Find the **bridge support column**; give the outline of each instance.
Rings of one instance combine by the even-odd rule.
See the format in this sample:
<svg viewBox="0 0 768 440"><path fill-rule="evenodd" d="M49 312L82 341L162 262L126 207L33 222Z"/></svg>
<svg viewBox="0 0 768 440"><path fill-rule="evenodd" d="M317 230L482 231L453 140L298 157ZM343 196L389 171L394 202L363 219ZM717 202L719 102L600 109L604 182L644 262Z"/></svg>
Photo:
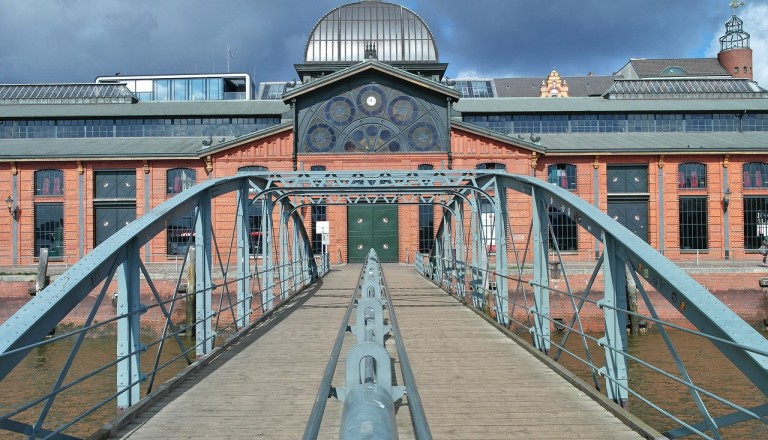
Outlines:
<svg viewBox="0 0 768 440"><path fill-rule="evenodd" d="M603 314L605 321L605 336L599 340L599 344L604 347L606 365L601 369L601 373L606 377L606 392L608 397L623 407L628 404L628 378L626 358L624 354L627 346L627 314L617 310L627 310L625 262L618 255L618 246L615 238L610 236L603 236L605 296L598 304L603 310Z"/></svg>
<svg viewBox="0 0 768 440"><path fill-rule="evenodd" d="M457 225L456 230L458 231L455 237L455 251L452 256L455 269L456 279L456 292L459 297L463 299L466 294L466 251L465 236L467 229L464 223L464 204L462 199L458 198L455 204L455 220Z"/></svg>
<svg viewBox="0 0 768 440"><path fill-rule="evenodd" d="M508 219L508 215L506 203L506 188L496 179L494 196L496 249L495 282L496 286L495 297L496 321L505 327L509 325L508 280L507 225Z"/></svg>
<svg viewBox="0 0 768 440"><path fill-rule="evenodd" d="M274 283L273 240L273 225L272 216L274 209L274 196L268 194L264 203L261 228L263 240L262 243L262 298L261 303L264 312L271 310L274 306Z"/></svg>
<svg viewBox="0 0 768 440"><path fill-rule="evenodd" d="M533 266L534 273L533 278L534 304L530 311L533 316L534 326L530 330L533 336L533 345L541 351L548 352L551 345L551 328L549 286L548 253L548 243L547 239L548 225L548 212L547 203L534 187L532 191L532 197Z"/></svg>
<svg viewBox="0 0 768 440"><path fill-rule="evenodd" d="M214 335L212 331L212 293L213 287L211 270L212 266L211 222L212 218L211 211L211 192L206 190L199 198L196 214L195 232L196 266L196 293L195 297L196 307L196 354L199 359L211 352L213 348Z"/></svg>
<svg viewBox="0 0 768 440"><path fill-rule="evenodd" d="M486 287L487 276L481 272L481 267L486 267L486 252L483 233L483 226L476 198L470 199L470 221L472 256L472 263L470 285L471 285L472 297L474 307L479 308L483 306L483 294Z"/></svg>
<svg viewBox="0 0 768 440"><path fill-rule="evenodd" d="M119 360L117 364L117 406L119 414L140 400L140 383L143 379L140 369L140 354L143 349L140 340L140 315L143 311L140 302L140 281L139 248L137 240L133 240L126 248L127 253L125 262L120 265L117 272L117 315L121 318L117 319L117 355Z"/></svg>
<svg viewBox="0 0 768 440"><path fill-rule="evenodd" d="M237 259L238 263L237 300L237 305L236 309L237 317L237 328L241 329L248 325L250 321L252 294L250 287L251 283L250 264L250 242L251 240L248 214L250 206L249 193L250 186L247 181L242 181L240 187L238 194L237 216L236 220L237 228Z"/></svg>
<svg viewBox="0 0 768 440"><path fill-rule="evenodd" d="M290 289L291 271L289 249L290 243L288 239L288 226L290 218L290 213L288 208L281 202L280 207L279 246L280 251L278 271L280 278L280 297L281 301L286 299Z"/></svg>

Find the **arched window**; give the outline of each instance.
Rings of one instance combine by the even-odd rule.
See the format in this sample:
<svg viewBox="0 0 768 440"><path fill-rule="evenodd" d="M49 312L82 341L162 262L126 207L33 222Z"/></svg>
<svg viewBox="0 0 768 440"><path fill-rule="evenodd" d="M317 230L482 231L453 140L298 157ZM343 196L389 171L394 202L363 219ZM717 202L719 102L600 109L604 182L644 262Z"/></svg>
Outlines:
<svg viewBox="0 0 768 440"><path fill-rule="evenodd" d="M576 166L572 164L553 164L548 166L548 182L565 189L572 190L576 190Z"/></svg>
<svg viewBox="0 0 768 440"><path fill-rule="evenodd" d="M195 183L196 179L196 174L195 170L187 168L175 168L167 171L167 194L177 194L192 187Z"/></svg>
<svg viewBox="0 0 768 440"><path fill-rule="evenodd" d="M35 183L34 194L37 196L63 196L63 171L61 170L45 169L47 170L39 170L35 172Z"/></svg>
<svg viewBox="0 0 768 440"><path fill-rule="evenodd" d="M497 163L480 163L482 164L478 164L476 168L480 170L505 170L506 168L505 164Z"/></svg>
<svg viewBox="0 0 768 440"><path fill-rule="evenodd" d="M745 163L743 167L743 189L768 188L768 163L760 162L753 162L749 163Z"/></svg>
<svg viewBox="0 0 768 440"><path fill-rule="evenodd" d="M679 188L706 188L706 165L699 163L683 163L678 166L679 175L678 178L678 184Z"/></svg>
<svg viewBox="0 0 768 440"><path fill-rule="evenodd" d="M249 166L243 166L238 168L238 172L247 172L262 171L266 171L269 169L265 166L253 165Z"/></svg>

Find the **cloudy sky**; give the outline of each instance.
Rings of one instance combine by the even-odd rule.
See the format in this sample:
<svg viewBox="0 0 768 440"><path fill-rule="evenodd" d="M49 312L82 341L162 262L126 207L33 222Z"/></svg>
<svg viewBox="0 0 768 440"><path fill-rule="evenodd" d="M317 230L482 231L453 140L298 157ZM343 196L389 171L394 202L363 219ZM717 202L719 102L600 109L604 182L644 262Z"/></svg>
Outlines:
<svg viewBox="0 0 768 440"><path fill-rule="evenodd" d="M252 74L256 81L284 81L297 77L293 65L302 61L305 43L313 26L326 12L350 0L229 0L221 2L206 0L0 0L0 83L90 82L99 75L226 72L228 45L231 50L230 70ZM724 33L724 24L732 14L727 0L405 0L401 2L424 19L436 37L441 61L449 63L448 76L484 78L518 76L544 77L554 67L563 75L611 74L632 58L715 57L719 48L718 37ZM747 5L737 10L752 38L755 78L764 87L768 86L768 0L747 0Z"/></svg>

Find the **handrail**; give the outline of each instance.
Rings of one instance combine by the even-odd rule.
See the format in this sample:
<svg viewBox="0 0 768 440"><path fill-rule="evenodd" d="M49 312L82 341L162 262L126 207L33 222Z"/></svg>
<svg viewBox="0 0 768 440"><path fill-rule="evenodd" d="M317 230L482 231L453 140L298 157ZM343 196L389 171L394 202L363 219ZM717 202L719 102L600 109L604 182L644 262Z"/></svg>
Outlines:
<svg viewBox="0 0 768 440"><path fill-rule="evenodd" d="M365 431L375 433L377 438L398 439L398 434L395 419L394 401L407 393L410 412L416 438L420 440L431 440L431 435L402 338L400 334L390 296L376 252L371 249L345 313L323 376L303 438L309 440L317 438L328 398L335 397L344 403L339 438L343 440L359 439L361 427L365 427ZM345 386L332 388L331 383L336 367L346 331L350 331L356 336L357 342L347 355ZM405 387L393 386L390 356L384 346L384 335L389 332L393 334ZM354 305L357 305L355 325L350 326L349 322ZM384 324L383 314L385 306L389 313L389 325Z"/></svg>

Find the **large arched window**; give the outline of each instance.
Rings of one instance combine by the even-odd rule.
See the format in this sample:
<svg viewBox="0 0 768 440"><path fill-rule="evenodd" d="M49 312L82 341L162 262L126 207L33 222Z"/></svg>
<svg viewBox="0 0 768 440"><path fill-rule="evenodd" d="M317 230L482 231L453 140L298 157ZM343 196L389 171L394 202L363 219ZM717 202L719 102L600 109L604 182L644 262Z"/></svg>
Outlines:
<svg viewBox="0 0 768 440"><path fill-rule="evenodd" d="M758 190L762 189L764 191L750 191L743 196L744 248L748 250L755 250L759 248L764 238L768 236L768 192L765 191L768 187L768 163L760 162L753 162L744 164L743 169L743 181L744 189Z"/></svg>
<svg viewBox="0 0 768 440"><path fill-rule="evenodd" d="M745 163L743 167L743 185L744 189L768 188L768 163L760 162L753 162L749 163Z"/></svg>
<svg viewBox="0 0 768 440"><path fill-rule="evenodd" d="M63 170L45 169L47 170L40 170L35 172L35 183L34 194L37 196L63 196L64 187L63 184Z"/></svg>
<svg viewBox="0 0 768 440"><path fill-rule="evenodd" d="M570 190L575 190L577 181L576 178L576 166L572 164L553 164L548 166L548 182L561 187L562 188Z"/></svg>
<svg viewBox="0 0 768 440"><path fill-rule="evenodd" d="M678 167L678 184L679 188L706 188L706 165L699 163L681 163Z"/></svg>
<svg viewBox="0 0 768 440"><path fill-rule="evenodd" d="M177 194L192 187L196 182L196 174L195 170L187 168L175 168L167 171L167 194Z"/></svg>

